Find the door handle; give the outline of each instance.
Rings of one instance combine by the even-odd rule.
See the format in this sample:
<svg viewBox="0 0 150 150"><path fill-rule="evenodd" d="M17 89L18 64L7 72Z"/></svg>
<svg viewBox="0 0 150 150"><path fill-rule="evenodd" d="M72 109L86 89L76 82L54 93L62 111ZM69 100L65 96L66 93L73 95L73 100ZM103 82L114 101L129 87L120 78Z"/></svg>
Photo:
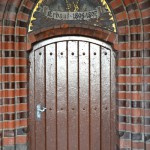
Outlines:
<svg viewBox="0 0 150 150"><path fill-rule="evenodd" d="M41 106L41 104L38 104L36 108L36 112L37 118L39 121L41 118L41 113L45 111L47 108Z"/></svg>

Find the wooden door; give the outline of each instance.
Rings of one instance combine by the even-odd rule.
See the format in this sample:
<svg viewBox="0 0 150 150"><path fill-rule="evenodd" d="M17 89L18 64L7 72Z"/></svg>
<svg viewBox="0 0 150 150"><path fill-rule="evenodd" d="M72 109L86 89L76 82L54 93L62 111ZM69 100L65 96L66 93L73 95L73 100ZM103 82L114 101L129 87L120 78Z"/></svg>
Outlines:
<svg viewBox="0 0 150 150"><path fill-rule="evenodd" d="M77 36L69 36L67 37L61 37L48 40L35 45L33 50L30 54L30 79L29 88L30 132L30 150L115 150L115 60L114 53L109 45L94 39ZM44 112L39 112L41 116L37 116L37 107L38 105ZM43 109L45 106L46 110Z"/></svg>

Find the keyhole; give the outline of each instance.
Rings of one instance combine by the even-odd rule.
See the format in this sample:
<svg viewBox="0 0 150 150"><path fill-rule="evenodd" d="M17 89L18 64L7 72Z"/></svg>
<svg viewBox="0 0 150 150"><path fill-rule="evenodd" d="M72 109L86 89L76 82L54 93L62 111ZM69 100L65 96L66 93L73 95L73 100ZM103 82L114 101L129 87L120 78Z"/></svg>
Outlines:
<svg viewBox="0 0 150 150"><path fill-rule="evenodd" d="M74 55L74 52L72 52L72 55Z"/></svg>
<svg viewBox="0 0 150 150"><path fill-rule="evenodd" d="M52 53L51 51L50 55L54 54Z"/></svg>
<svg viewBox="0 0 150 150"><path fill-rule="evenodd" d="M42 55L41 51L39 54L40 55Z"/></svg>
<svg viewBox="0 0 150 150"><path fill-rule="evenodd" d="M83 55L85 55L85 52L83 52Z"/></svg>
<svg viewBox="0 0 150 150"><path fill-rule="evenodd" d="M59 53L62 55L63 55L63 52Z"/></svg>

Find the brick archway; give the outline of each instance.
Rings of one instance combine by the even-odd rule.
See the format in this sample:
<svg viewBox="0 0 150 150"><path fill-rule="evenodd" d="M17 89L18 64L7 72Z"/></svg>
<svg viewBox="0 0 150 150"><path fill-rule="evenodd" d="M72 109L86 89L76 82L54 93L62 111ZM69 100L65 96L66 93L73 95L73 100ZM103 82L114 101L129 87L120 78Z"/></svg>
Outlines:
<svg viewBox="0 0 150 150"><path fill-rule="evenodd" d="M116 39L117 36L118 35L113 32L108 31L100 29L101 28L91 28L91 29L87 27L69 27L69 25L65 25L65 24L60 27L58 27L46 29L43 31L36 32L32 32L29 34L28 35L28 41L29 45L28 49L30 50L32 45L35 43L40 42L38 41L44 40L49 38L58 37L56 36L78 35L90 37L103 41L110 44L114 47L114 43Z"/></svg>
<svg viewBox="0 0 150 150"><path fill-rule="evenodd" d="M150 90L149 92L150 82L149 78L150 74L149 68L150 64L149 60L150 54L150 41L149 43L150 35L150 18L149 16L150 12L149 7L150 3L149 0L107 0L108 3L116 19L117 28L118 30L116 34L97 28L74 25L72 28L67 25L56 26L52 29L47 29L44 31L38 31L35 33L28 34L27 32L28 22L32 11L37 1L35 0L2 0L0 3L1 10L0 15L1 19L0 26L1 39L0 44L1 51L0 55L1 59L0 63L1 65L1 74L0 78L1 82L1 96L0 111L2 112L0 118L0 135L2 135L2 139L0 142L0 147L11 148L22 147L23 143L26 147L27 140L27 129L28 125L27 120L27 86L28 82L27 77L27 68L28 64L27 55L27 51L32 48L32 44L51 37L65 35L82 35L95 38L112 44L113 48L118 51L118 62L117 60L118 72L117 76L118 94L117 102L118 108L118 136L120 140L118 144L118 149L149 149L150 147L149 131L150 127L149 121L150 117L149 112L150 109L149 104Z"/></svg>

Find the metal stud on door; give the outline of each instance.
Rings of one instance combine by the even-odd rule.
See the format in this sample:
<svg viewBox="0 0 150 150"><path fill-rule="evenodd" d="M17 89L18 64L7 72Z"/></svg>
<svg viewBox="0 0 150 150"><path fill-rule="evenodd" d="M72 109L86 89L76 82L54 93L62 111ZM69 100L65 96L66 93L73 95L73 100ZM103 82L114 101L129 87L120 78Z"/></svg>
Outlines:
<svg viewBox="0 0 150 150"><path fill-rule="evenodd" d="M30 134L36 137L31 136L30 147L34 150L108 150L114 150L115 148L115 138L115 108L114 104L115 98L114 88L115 82L114 76L115 71L114 54L110 46L102 42L89 38L73 36L69 36L67 37L55 38L40 43L34 46L33 52L30 55L31 66L30 85L34 90L30 95L30 100L36 111L34 112L30 108L30 119L32 119L32 124L30 124L31 132Z"/></svg>

